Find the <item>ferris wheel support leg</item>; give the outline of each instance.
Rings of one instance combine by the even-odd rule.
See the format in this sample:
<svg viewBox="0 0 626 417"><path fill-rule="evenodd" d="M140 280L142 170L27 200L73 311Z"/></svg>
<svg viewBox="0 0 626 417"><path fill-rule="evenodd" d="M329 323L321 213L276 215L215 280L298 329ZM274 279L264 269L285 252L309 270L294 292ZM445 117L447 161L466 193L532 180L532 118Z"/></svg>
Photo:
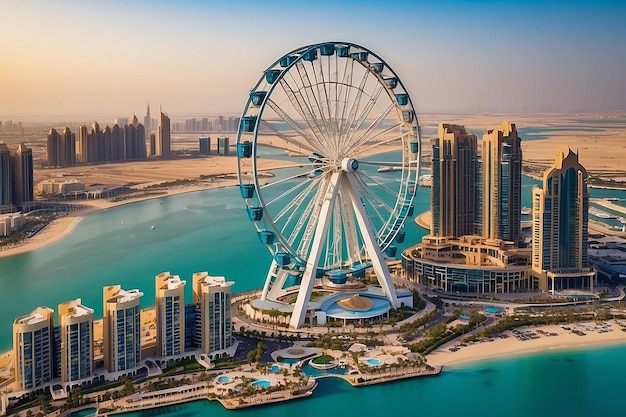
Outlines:
<svg viewBox="0 0 626 417"><path fill-rule="evenodd" d="M269 291L272 283L272 278L276 279L276 274L277 264L275 260L273 260L267 275L265 284L264 285L261 298L262 300L266 300Z"/></svg>
<svg viewBox="0 0 626 417"><path fill-rule="evenodd" d="M372 227L364 207L361 201L361 195L358 184L354 179L352 174L347 174L346 179L343 183L339 184L342 188L351 198L358 225L361 231L367 251L371 258L372 265L375 273L384 293L394 308L399 308L400 304L385 260L381 250L376 241Z"/></svg>
<svg viewBox="0 0 626 417"><path fill-rule="evenodd" d="M337 184L340 178L341 172L335 172L331 177L328 188L325 194L319 214L319 220L317 224L310 252L300 286L290 321L290 328L298 328L303 324L306 314L306 310L314 282L317 268L326 236L329 228L331 211L337 195Z"/></svg>

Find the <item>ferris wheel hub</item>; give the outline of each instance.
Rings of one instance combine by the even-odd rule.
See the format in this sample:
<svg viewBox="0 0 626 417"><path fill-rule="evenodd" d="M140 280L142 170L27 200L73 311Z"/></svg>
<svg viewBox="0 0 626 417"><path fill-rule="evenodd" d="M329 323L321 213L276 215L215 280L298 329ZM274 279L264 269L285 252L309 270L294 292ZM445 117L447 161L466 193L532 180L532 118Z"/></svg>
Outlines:
<svg viewBox="0 0 626 417"><path fill-rule="evenodd" d="M353 158L346 158L342 160L342 170L346 172L353 172L357 170L359 166L359 164L357 160Z"/></svg>

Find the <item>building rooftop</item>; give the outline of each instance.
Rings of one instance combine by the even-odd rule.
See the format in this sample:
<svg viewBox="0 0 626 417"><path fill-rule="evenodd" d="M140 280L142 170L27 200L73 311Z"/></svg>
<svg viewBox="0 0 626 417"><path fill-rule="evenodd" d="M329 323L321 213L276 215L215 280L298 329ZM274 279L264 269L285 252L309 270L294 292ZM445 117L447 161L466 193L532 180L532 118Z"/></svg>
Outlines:
<svg viewBox="0 0 626 417"><path fill-rule="evenodd" d="M65 316L76 317L82 317L84 316L93 315L94 310L90 308L83 305L81 299L77 298L78 299L68 301L60 305L59 306L59 313ZM66 309L64 315L62 309Z"/></svg>
<svg viewBox="0 0 626 417"><path fill-rule="evenodd" d="M107 303L123 303L132 301L138 299L144 295L142 292L137 289L130 290L126 290L119 288L117 292L111 297L106 300Z"/></svg>
<svg viewBox="0 0 626 417"><path fill-rule="evenodd" d="M171 275L168 271L158 275L157 278L161 278L161 284L160 289L172 290L186 286L186 281L180 279L180 276L176 275Z"/></svg>
<svg viewBox="0 0 626 417"><path fill-rule="evenodd" d="M28 325L32 325L43 322L47 322L48 320L47 314L53 311L47 307L38 307L27 315L16 318L14 324Z"/></svg>

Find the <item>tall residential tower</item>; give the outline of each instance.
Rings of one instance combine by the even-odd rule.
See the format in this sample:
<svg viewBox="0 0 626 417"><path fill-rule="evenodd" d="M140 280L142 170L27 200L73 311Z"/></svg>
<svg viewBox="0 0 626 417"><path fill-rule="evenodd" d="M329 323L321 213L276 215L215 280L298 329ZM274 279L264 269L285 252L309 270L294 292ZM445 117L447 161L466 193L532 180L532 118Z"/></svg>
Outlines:
<svg viewBox="0 0 626 417"><path fill-rule="evenodd" d="M53 329L54 313L52 309L45 307L38 307L28 315L16 318L13 324L13 357L16 386L17 390L33 390L50 381L53 377Z"/></svg>
<svg viewBox="0 0 626 417"><path fill-rule="evenodd" d="M92 376L94 369L94 310L90 308L83 306L80 299L75 299L58 305L58 321L60 329L61 345L60 343L61 357L61 377L63 382L67 382L78 381Z"/></svg>
<svg viewBox="0 0 626 417"><path fill-rule="evenodd" d="M115 373L120 371L131 370L139 365L141 360L141 335L140 302L143 293L136 289L132 290L123 290L120 285L106 286L103 290L104 315L103 319L104 341L104 364L109 373Z"/></svg>
<svg viewBox="0 0 626 417"><path fill-rule="evenodd" d="M492 129L487 131L482 140L482 188L482 236L492 239L499 239L516 243L520 240L521 234L520 222L521 216L521 198L522 156L521 141L515 125L508 122L504 122L501 129Z"/></svg>
<svg viewBox="0 0 626 417"><path fill-rule="evenodd" d="M12 206L13 202L12 195L12 180L11 157L10 150L4 143L0 143L0 212L3 212L3 206L8 207Z"/></svg>
<svg viewBox="0 0 626 417"><path fill-rule="evenodd" d="M161 111L160 114L159 123L156 140L156 156L167 157L171 155L171 135L170 118L166 114Z"/></svg>
<svg viewBox="0 0 626 417"><path fill-rule="evenodd" d="M23 208L28 203L34 200L33 192L34 188L33 165L33 159L32 150L23 144L19 144L13 159L13 204L18 207Z"/></svg>
<svg viewBox="0 0 626 417"><path fill-rule="evenodd" d="M458 237L477 233L479 214L479 198L478 177L479 171L477 149L477 139L475 135L467 133L464 126L449 124L440 124L437 137L433 140L432 167L431 210L432 216L430 234L434 236L441 236Z"/></svg>
<svg viewBox="0 0 626 417"><path fill-rule="evenodd" d="M588 207L589 195L587 185L588 176L584 167L579 163L577 154L568 149L558 154L553 166L544 173L543 188L533 187L532 228L533 237L532 252L532 264L533 274L537 280L538 289L553 292L571 289L583 289L592 290L597 272L588 264Z"/></svg>
<svg viewBox="0 0 626 417"><path fill-rule="evenodd" d="M200 347L204 353L210 354L226 350L233 344L232 332L231 311L231 291L232 281L228 281L223 277L209 276L207 272L193 273L193 302L196 306L196 346Z"/></svg>
<svg viewBox="0 0 626 417"><path fill-rule="evenodd" d="M173 276L168 272L163 272L155 277L156 289L156 299L157 345L157 355L161 357L173 356L178 355L184 352L185 338L185 315L184 292L186 281L181 280L179 276Z"/></svg>

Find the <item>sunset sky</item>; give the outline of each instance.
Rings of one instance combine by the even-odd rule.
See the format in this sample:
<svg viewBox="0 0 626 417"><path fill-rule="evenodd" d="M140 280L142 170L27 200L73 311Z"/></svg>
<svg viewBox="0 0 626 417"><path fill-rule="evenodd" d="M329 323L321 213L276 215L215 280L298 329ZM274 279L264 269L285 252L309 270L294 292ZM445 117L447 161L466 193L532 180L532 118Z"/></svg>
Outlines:
<svg viewBox="0 0 626 417"><path fill-rule="evenodd" d="M241 113L249 92L267 66L286 53L301 46L330 40L354 42L376 52L396 71L408 89L418 112L486 112L593 111L626 110L626 1L511 2L493 1L430 2L389 0L243 1L0 1L0 121L12 117L144 114L147 101L156 109L160 104L171 114Z"/></svg>

